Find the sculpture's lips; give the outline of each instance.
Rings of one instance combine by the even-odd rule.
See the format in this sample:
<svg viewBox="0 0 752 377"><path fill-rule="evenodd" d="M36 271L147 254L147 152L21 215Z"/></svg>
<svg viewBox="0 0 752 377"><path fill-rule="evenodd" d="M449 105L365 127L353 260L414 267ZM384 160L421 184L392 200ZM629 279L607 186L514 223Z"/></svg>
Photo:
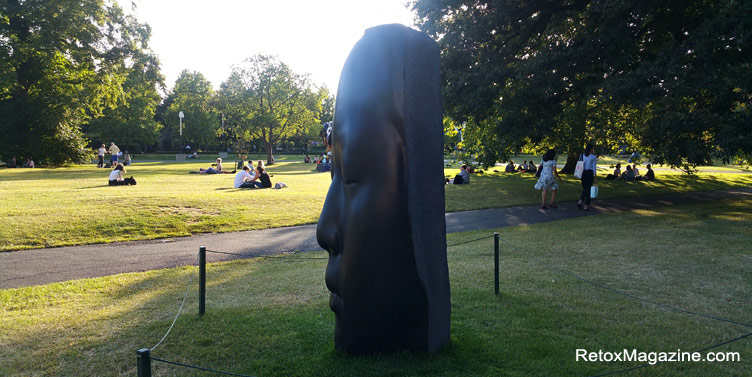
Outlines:
<svg viewBox="0 0 752 377"><path fill-rule="evenodd" d="M331 293L329 305L331 310L336 313L340 313L343 308L344 304L344 303L341 297L335 293Z"/></svg>

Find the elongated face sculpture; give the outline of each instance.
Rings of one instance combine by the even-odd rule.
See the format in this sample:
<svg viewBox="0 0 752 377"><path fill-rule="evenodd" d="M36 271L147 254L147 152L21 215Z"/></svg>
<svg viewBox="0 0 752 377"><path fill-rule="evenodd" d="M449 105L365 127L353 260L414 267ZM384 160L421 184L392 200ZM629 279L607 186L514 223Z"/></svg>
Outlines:
<svg viewBox="0 0 752 377"><path fill-rule="evenodd" d="M338 90L333 131L332 181L318 225L317 236L319 244L329 252L330 257L326 272L326 284L331 292L330 305L335 314L335 347L343 351L357 354L410 350L436 350L449 340L449 288L445 241L442 120L437 45L425 35L400 25L386 25L369 29L353 49L343 69Z"/></svg>

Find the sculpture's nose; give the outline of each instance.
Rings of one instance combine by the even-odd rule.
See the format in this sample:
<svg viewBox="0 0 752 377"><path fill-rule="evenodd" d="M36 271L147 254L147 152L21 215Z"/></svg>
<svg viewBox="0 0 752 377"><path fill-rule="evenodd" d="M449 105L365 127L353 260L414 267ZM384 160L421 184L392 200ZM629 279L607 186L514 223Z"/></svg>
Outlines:
<svg viewBox="0 0 752 377"><path fill-rule="evenodd" d="M327 266L325 279L327 287L331 292L340 294L339 285L341 273L342 245L341 228L344 218L345 200L342 181L335 173L318 222L316 235L319 245L329 253L329 262Z"/></svg>
<svg viewBox="0 0 752 377"><path fill-rule="evenodd" d="M330 256L341 252L339 245L341 239L339 225L342 219L342 210L344 207L344 199L341 185L339 184L341 180L335 176L329 190L318 222L316 234L318 243L321 247L329 252Z"/></svg>

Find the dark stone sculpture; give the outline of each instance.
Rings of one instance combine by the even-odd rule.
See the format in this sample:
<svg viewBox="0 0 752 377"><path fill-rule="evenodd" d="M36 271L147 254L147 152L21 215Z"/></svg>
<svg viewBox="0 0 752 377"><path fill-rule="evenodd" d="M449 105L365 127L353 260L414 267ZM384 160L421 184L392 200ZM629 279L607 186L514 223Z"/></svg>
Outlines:
<svg viewBox="0 0 752 377"><path fill-rule="evenodd" d="M409 350L436 351L449 340L450 303L444 216L443 135L438 45L426 35L401 25L384 25L369 29L354 47L343 68L339 84L334 121L332 181L318 225L317 234L318 243L330 253L325 282L331 292L330 305L335 314L335 348L346 352L359 354Z"/></svg>

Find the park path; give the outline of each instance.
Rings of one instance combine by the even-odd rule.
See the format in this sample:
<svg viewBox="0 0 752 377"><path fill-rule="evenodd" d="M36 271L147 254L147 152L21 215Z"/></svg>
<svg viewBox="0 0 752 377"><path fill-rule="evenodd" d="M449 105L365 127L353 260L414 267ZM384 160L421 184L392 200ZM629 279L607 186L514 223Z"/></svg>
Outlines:
<svg viewBox="0 0 752 377"><path fill-rule="evenodd" d="M217 262L262 255L272 255L292 251L303 252L321 250L315 239L316 224L302 226L215 234L207 234L169 239L25 250L0 253L0 289L13 288L130 272L136 272L195 264L199 247L204 246L211 250L244 255L244 256L211 253L207 255L208 262ZM738 189L594 200L594 211L577 210L575 202L561 202L558 209L540 210L538 205L530 205L450 213L446 214L447 233L453 233L539 223L604 213L622 212L631 210L714 201L729 198L752 198L752 188Z"/></svg>

